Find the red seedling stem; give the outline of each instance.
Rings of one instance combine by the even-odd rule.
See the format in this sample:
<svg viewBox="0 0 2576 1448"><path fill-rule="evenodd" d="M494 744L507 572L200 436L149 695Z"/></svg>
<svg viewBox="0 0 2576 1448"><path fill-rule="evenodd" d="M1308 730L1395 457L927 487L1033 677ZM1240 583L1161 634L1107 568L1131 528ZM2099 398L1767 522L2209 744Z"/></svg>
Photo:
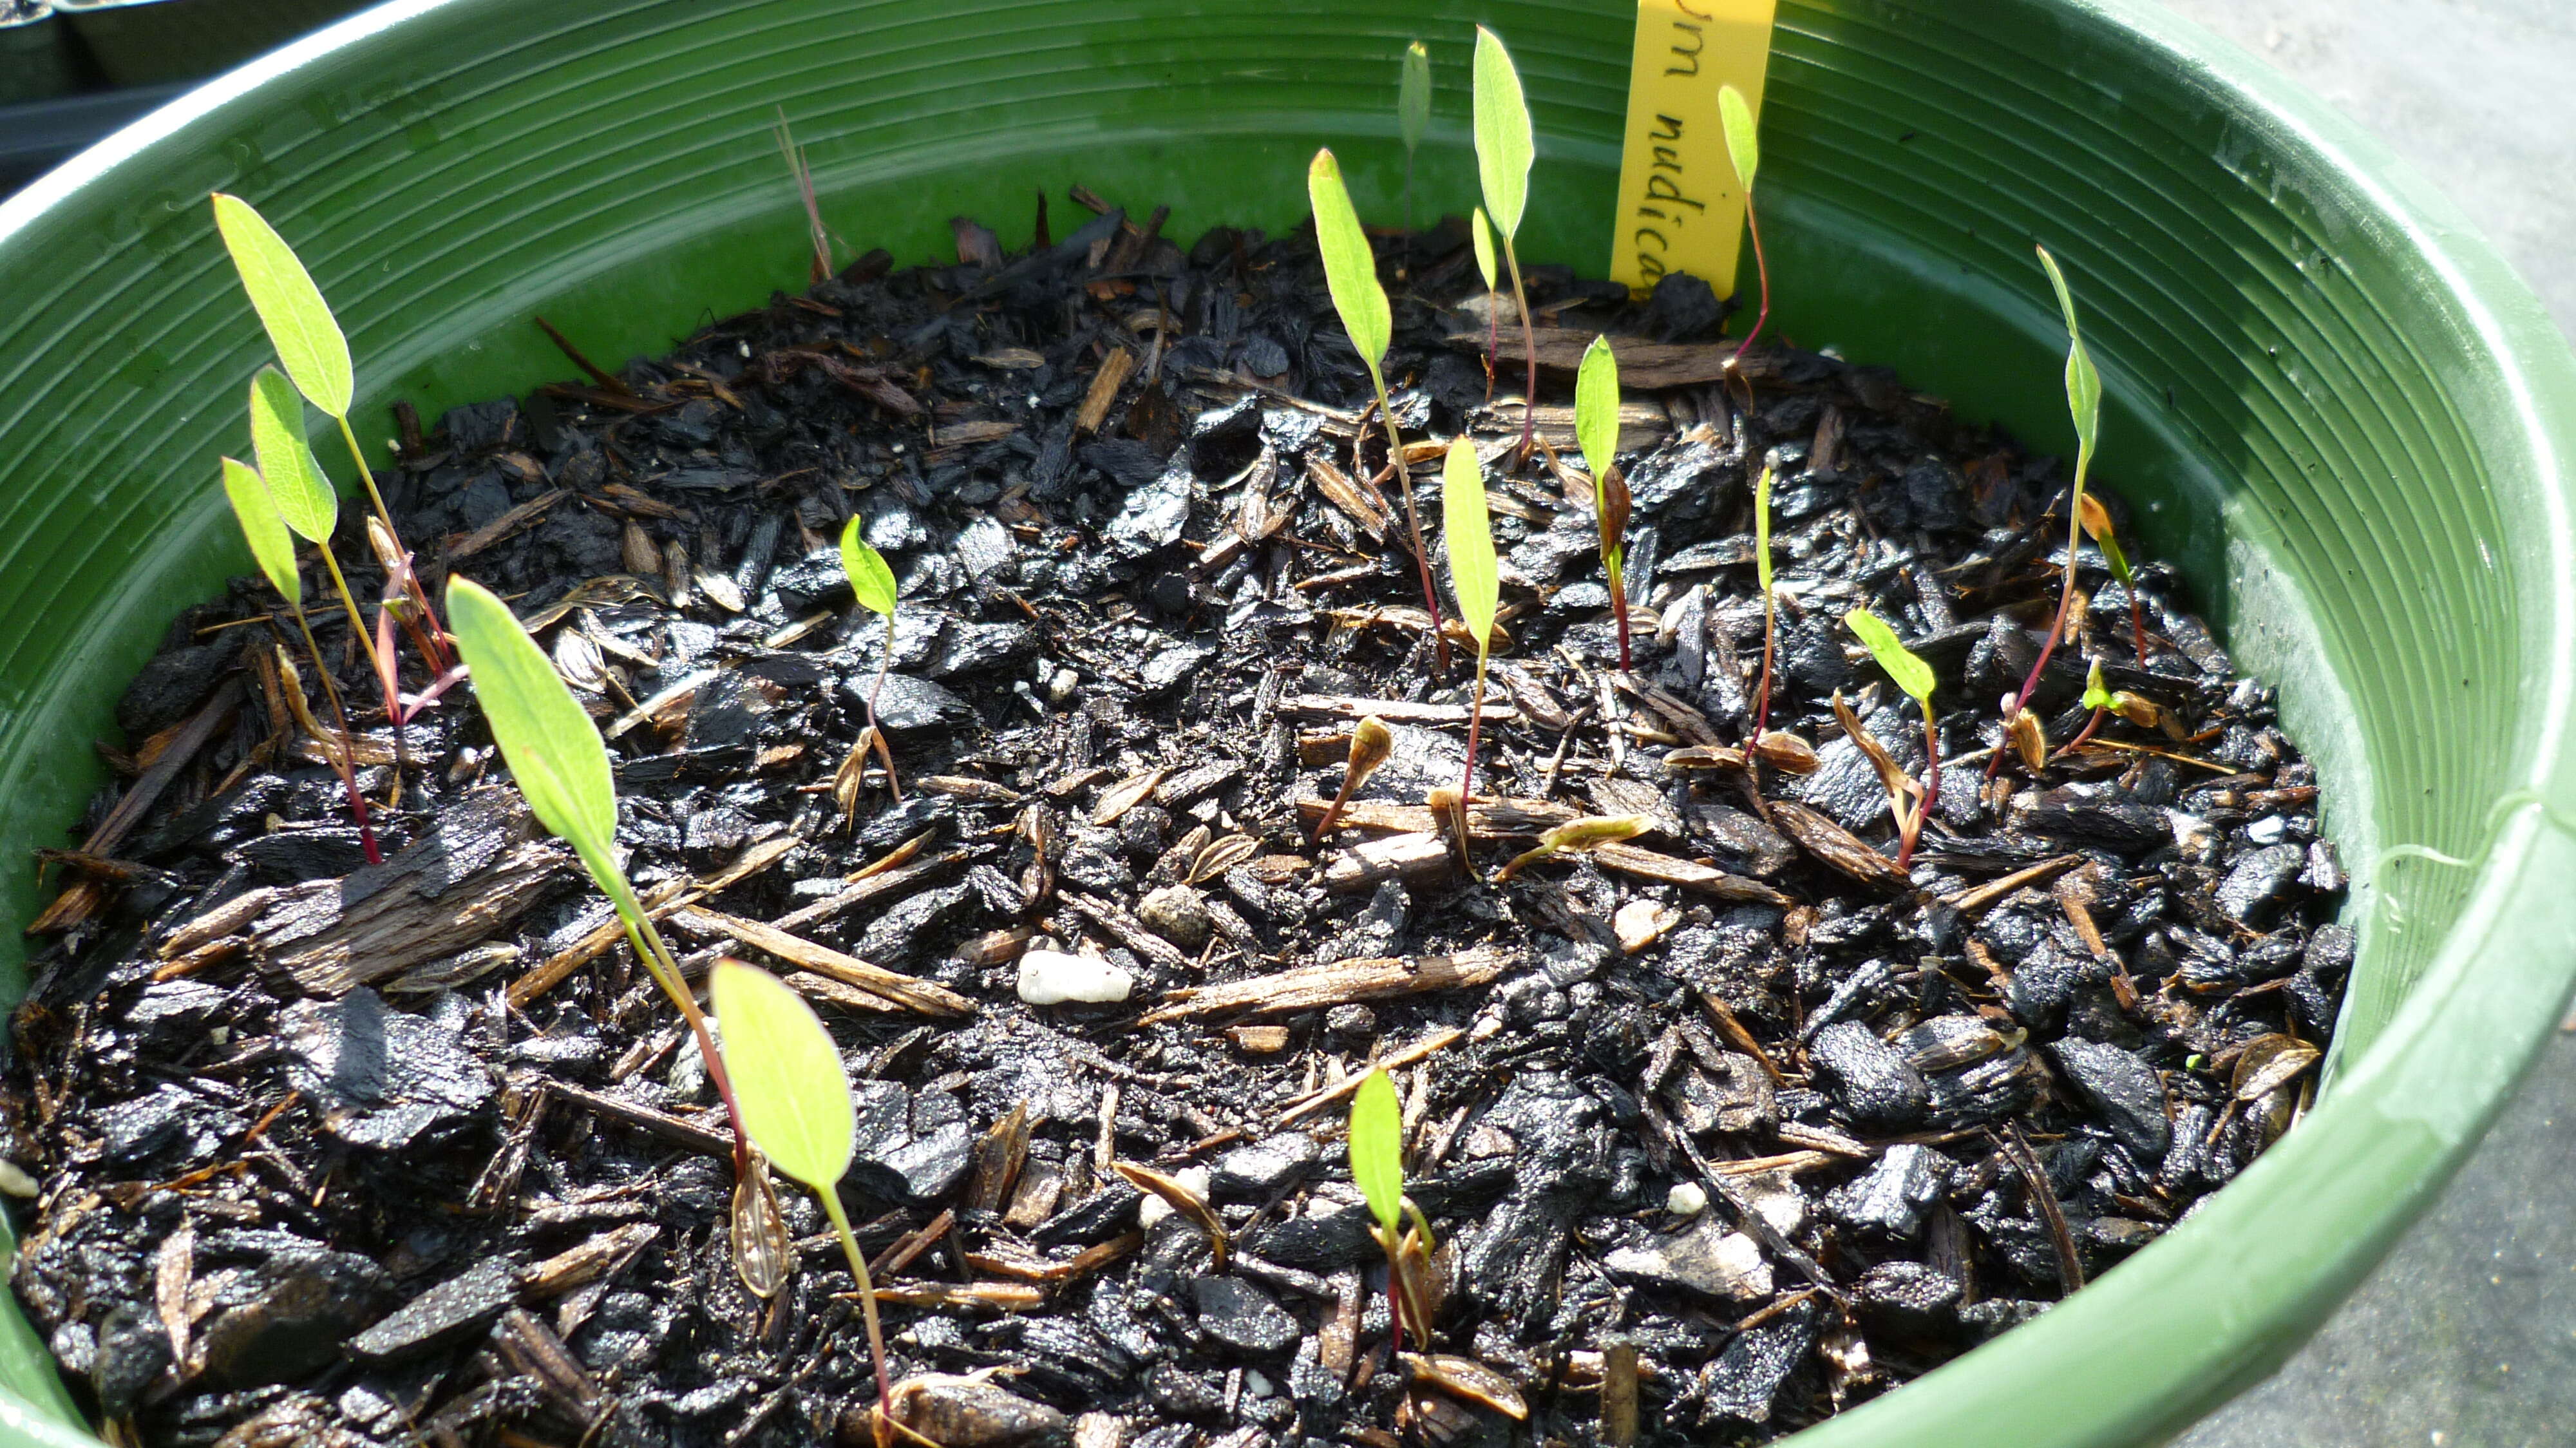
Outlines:
<svg viewBox="0 0 2576 1448"><path fill-rule="evenodd" d="M328 666L320 652L301 604L292 604L294 615L302 633L340 734L339 749L332 751L367 862L371 865L383 864L383 857L372 829L367 803L356 781L348 717Z"/></svg>
<svg viewBox="0 0 2576 1448"><path fill-rule="evenodd" d="M1442 611L1439 606L1407 468L1403 458L1403 450L1382 373L1373 365L1370 371L1377 390L1378 404L1388 443L1390 473L1403 500L1409 535L1416 560L1435 646L1437 670L1444 676L1450 664ZM1354 474L1367 474L1359 453L1360 441L1354 438Z"/></svg>
<svg viewBox="0 0 2576 1448"><path fill-rule="evenodd" d="M1940 783L1940 744L1933 712L1927 703L1923 707L1927 762L1927 778L1924 794L1914 810L1912 825L1903 832L1897 864L1899 870L1909 870L1912 854L1921 832L1937 801Z"/></svg>
<svg viewBox="0 0 2576 1448"><path fill-rule="evenodd" d="M1759 286L1759 302L1756 321L1736 350L1729 364L1729 371L1740 373L1740 362L1768 320L1769 298L1767 266L1754 207L1749 193L1746 198L1746 221L1756 260Z"/></svg>
<svg viewBox="0 0 2576 1448"><path fill-rule="evenodd" d="M2006 723L2025 709L2047 664L2063 634L2070 615L2075 588L2076 562L2081 536L2081 500L2079 495L2071 512L2070 539L2059 604L2043 646L2016 697ZM1991 779L1997 774L2005 751L1999 748L1990 758L1985 777Z"/></svg>
<svg viewBox="0 0 2576 1448"><path fill-rule="evenodd" d="M1757 749L1765 732L1771 692L1776 632L1776 603L1770 591L1766 589L1764 598L1765 610L1765 629L1763 659L1751 742Z"/></svg>

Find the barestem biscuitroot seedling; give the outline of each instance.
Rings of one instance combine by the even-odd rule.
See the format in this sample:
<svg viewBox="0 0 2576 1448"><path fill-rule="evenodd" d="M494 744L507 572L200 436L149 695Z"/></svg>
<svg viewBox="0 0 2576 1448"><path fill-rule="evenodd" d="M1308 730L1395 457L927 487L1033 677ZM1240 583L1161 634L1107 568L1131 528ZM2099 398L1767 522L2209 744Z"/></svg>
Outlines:
<svg viewBox="0 0 2576 1448"><path fill-rule="evenodd" d="M737 1179L732 1239L737 1270L754 1293L767 1298L783 1280L786 1263L769 1249L784 1231L764 1173L755 1169L734 1089L700 1008L650 916L640 904L616 857L617 798L605 743L548 658L499 598L462 575L453 575L445 593L451 627L491 733L536 819L571 848L614 907L636 956L679 1011L697 1039L710 1083L723 1101L734 1126Z"/></svg>
<svg viewBox="0 0 2576 1448"><path fill-rule="evenodd" d="M846 524L840 539L840 554L858 604L883 617L885 624L884 655L866 704L868 738L885 768L891 798L898 805L902 800L895 762L877 714L878 703L891 667L896 645L898 584L884 557L862 537L862 520L854 515Z"/></svg>
<svg viewBox="0 0 2576 1448"><path fill-rule="evenodd" d="M1758 126L1744 95L1731 84L1720 87L1719 98L1722 124L1729 156L1744 196L1746 222L1755 259L1759 289L1758 316L1728 363L1729 371L1737 371L1743 358L1767 320L1769 297L1767 263L1760 235L1753 195L1759 164Z"/></svg>
<svg viewBox="0 0 2576 1448"><path fill-rule="evenodd" d="M1495 877L1497 883L1508 881L1524 869L1560 854L1581 853L1596 849L1603 845L1631 839L1644 832L1652 823L1646 816L1630 815L1613 817L1584 817L1558 825L1542 833L1536 846L1506 863Z"/></svg>
<svg viewBox="0 0 2576 1448"><path fill-rule="evenodd" d="M1845 615L1846 622L1877 663L1921 709L1927 759L1926 780L1910 808L1903 796L1915 788L1889 760L1874 758L1887 784L1901 837L1897 868L1910 869L1911 857L1922 828L1937 800L1940 781L1940 743L1931 698L1936 679L1930 666L1902 644L1892 629L1869 610L1855 607ZM1865 740L1852 719L1846 723L1859 744Z"/></svg>
<svg viewBox="0 0 2576 1448"><path fill-rule="evenodd" d="M1439 668L1445 673L1449 662L1445 633L1399 435L1382 370L1392 334L1391 309L1377 277L1374 252L1358 220L1331 150L1319 149L1309 166L1308 187L1319 249L1331 298L1348 336L1370 375L1388 442L1389 467L1404 502L1408 530L1418 567ZM1354 473L1365 475L1354 440Z"/></svg>
<svg viewBox="0 0 2576 1448"><path fill-rule="evenodd" d="M1631 494L1615 463L1619 433L1620 399L1616 358L1605 336L1596 336L1581 360L1576 388L1575 419L1577 439L1593 479L1600 550L1614 613L1622 672L1631 670L1629 610L1623 575L1624 537L1631 510Z"/></svg>
<svg viewBox="0 0 2576 1448"><path fill-rule="evenodd" d="M1501 240L1524 336L1527 371L1523 408L1524 426L1517 457L1525 457L1532 446L1535 410L1537 405L1535 339L1516 251L1516 234L1526 207L1529 172L1535 155L1533 127L1517 70L1502 42L1491 30L1478 26L1473 61L1473 135L1485 213Z"/></svg>
<svg viewBox="0 0 2576 1448"><path fill-rule="evenodd" d="M855 1156L856 1116L847 1068L825 1027L805 1000L768 972L727 957L713 966L708 990L723 1037L722 1051L732 1082L738 1126L774 1167L810 1190L825 1209L854 1275L875 1372L879 1403L878 1437L882 1442L894 1417L881 1327L871 1275L836 1189Z"/></svg>
<svg viewBox="0 0 2576 1448"><path fill-rule="evenodd" d="M2068 540L2060 601L2043 645L2005 718L2008 732L2023 715L2054 650L2063 637L2071 614L2083 527L2086 477L2097 445L2101 396L2100 379L2081 337L2079 321L2070 288L2053 257L2043 245L2034 249L2055 291L2070 338L2064 377L2069 411L2079 444L2072 485ZM2005 751L1999 750L1991 757L1986 774L1990 779L1999 767Z"/></svg>
<svg viewBox="0 0 2576 1448"><path fill-rule="evenodd" d="M1462 436L1451 443L1443 468L1444 535L1459 612L1478 648L1463 779L1456 807L1457 845L1462 865L1469 869L1467 815L1477 751L1490 648L1499 604L1499 575L1492 539L1481 467L1470 442Z"/></svg>
<svg viewBox="0 0 2576 1448"><path fill-rule="evenodd" d="M1358 789L1392 753L1392 733L1379 717L1371 715L1362 718L1355 727L1349 745L1344 779L1335 797L1314 828L1312 839L1319 844Z"/></svg>
<svg viewBox="0 0 2576 1448"><path fill-rule="evenodd" d="M1374 1067L1361 1082L1354 1095L1348 1125L1348 1151L1353 1180L1361 1192L1374 1221L1371 1230L1387 1255L1391 1352L1403 1351L1404 1324L1411 1321L1416 1339L1427 1348L1430 1338L1426 1293L1420 1280L1433 1250L1431 1230L1421 1211L1403 1194L1403 1118L1392 1081L1383 1067Z"/></svg>

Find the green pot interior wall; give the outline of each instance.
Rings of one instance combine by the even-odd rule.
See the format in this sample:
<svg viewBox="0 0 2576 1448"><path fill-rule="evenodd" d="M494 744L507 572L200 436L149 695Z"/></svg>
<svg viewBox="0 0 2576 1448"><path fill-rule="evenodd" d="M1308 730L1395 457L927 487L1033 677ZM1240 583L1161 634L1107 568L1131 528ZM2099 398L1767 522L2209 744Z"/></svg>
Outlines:
<svg viewBox="0 0 2576 1448"><path fill-rule="evenodd" d="M439 410L568 375L529 317L539 311L601 361L660 351L697 325L802 283L805 227L768 127L782 106L813 163L831 229L911 263L950 255L949 217L975 215L1018 245L1045 193L1060 236L1083 218L1064 195L1078 181L1138 214L1164 203L1184 244L1210 224L1299 225L1306 156L1334 145L1370 218L1400 215L1402 155L1392 136L1395 55L1417 35L1433 46L1438 114L1416 181L1424 217L1471 203L1464 64L1473 22L1494 24L1522 64L1542 135L1524 255L1603 269L1632 9L1610 1L1302 0L1251 9L1196 0L707 3L703 0L426 0L385 10L50 207L1 212L0 288L15 308L0 390L0 860L56 843L101 780L88 741L113 736L112 701L178 609L249 566L213 487L218 452L241 449L240 389L266 350L208 224L208 190L246 194L294 241L349 325L359 363L361 436L382 436L391 400ZM2044 239L2068 268L2109 387L2099 478L2135 503L2148 550L2179 561L2243 658L2281 685L2285 712L2321 767L2366 939L2342 1044L2349 1067L2458 933L2476 872L2414 863L2372 869L2385 841L2476 854L2498 801L2528 782L2566 798L2542 754L2563 722L2566 543L2551 427L2496 352L2537 334L2461 288L2519 296L2478 250L2463 261L2373 208L2423 200L2308 145L2323 117L2292 100L2249 101L2209 69L2080 4L1784 0L1769 89L1762 199L1782 334L1878 364L2043 448L2070 446L2057 374L2064 341L2030 244ZM1865 1412L1824 1431L1911 1444L2017 1371L2039 1385L2091 1372L2082 1412L2055 1386L2014 1442L2106 1442L2176 1424L2276 1358L2370 1260L2492 1107L2566 979L2566 950L2487 986L2522 1014L2445 1078L2463 1105L2411 1135L2324 1110L2306 1132L2352 1180L2323 1193L2240 1185L2238 1215L2313 1207L2319 1243L2265 1270L2268 1295L2220 1328L2194 1322L2177 1294L2247 1271L2224 1251L2166 1243L2070 1308L1905 1394L1911 1417ZM0 872L0 918L27 919L40 897L28 870ZM2162 1364L2104 1376L2111 1345ZM2539 369L2563 408L2564 351Z"/></svg>

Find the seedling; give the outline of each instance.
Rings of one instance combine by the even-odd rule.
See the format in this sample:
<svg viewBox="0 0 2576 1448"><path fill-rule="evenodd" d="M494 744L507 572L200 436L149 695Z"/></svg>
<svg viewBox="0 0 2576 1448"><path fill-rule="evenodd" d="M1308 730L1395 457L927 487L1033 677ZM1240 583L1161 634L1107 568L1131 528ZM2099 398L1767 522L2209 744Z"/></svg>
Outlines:
<svg viewBox="0 0 2576 1448"><path fill-rule="evenodd" d="M1459 611L1477 645L1477 654L1464 773L1456 807L1457 841L1462 867L1468 868L1466 809L1472 786L1490 649L1499 602L1499 581L1480 466L1471 443L1462 437L1452 442L1444 464L1444 534Z"/></svg>
<svg viewBox="0 0 2576 1448"><path fill-rule="evenodd" d="M1758 125L1743 94L1731 84L1720 87L1719 96L1721 119L1729 156L1744 196L1747 227L1755 257L1759 287L1759 303L1756 320L1728 363L1730 372L1738 370L1742 359L1767 320L1769 297L1767 263L1761 241L1753 195L1759 163Z"/></svg>
<svg viewBox="0 0 2576 1448"><path fill-rule="evenodd" d="M1355 727L1349 747L1344 780L1334 799L1315 827L1312 838L1319 844L1356 791L1391 754L1393 741L1390 730L1381 719L1373 715L1363 717Z"/></svg>
<svg viewBox="0 0 2576 1448"><path fill-rule="evenodd" d="M319 675L338 728L338 740L322 740L340 776L368 863L381 864L383 858L371 827L367 803L356 782L346 711L314 637L302 603L301 581L292 538L280 515L269 485L255 468L228 457L221 459L223 487L259 568L289 605Z"/></svg>
<svg viewBox="0 0 2576 1448"><path fill-rule="evenodd" d="M1404 1323L1411 1320L1417 1340L1429 1346L1428 1296L1424 1280L1433 1248L1430 1227L1417 1206L1403 1195L1401 1111L1391 1078L1381 1067L1373 1068L1355 1091L1349 1120L1348 1148L1354 1184L1360 1189L1375 1222L1371 1230L1387 1255L1392 1351L1402 1352Z"/></svg>
<svg viewBox="0 0 2576 1448"><path fill-rule="evenodd" d="M812 255L810 267L811 280L816 283L829 279L834 272L829 234L820 215L817 194L804 148L795 143L782 105L778 107L774 134L797 187L807 217Z"/></svg>
<svg viewBox="0 0 2576 1448"><path fill-rule="evenodd" d="M2077 513L2084 529L2102 551L2110 568L2128 596L2133 632L2133 647L2136 666L2142 669L2147 666L2148 657L2143 626L2143 609L2131 567L2119 542L2107 508L2094 496L2086 494L2078 498Z"/></svg>
<svg viewBox="0 0 2576 1448"><path fill-rule="evenodd" d="M446 592L450 626L495 741L537 820L571 847L614 908L636 955L696 1035L709 1078L734 1125L737 1184L731 1227L736 1268L754 1294L767 1298L780 1286L785 1264L771 1249L785 1231L765 1174L755 1168L734 1088L699 1007L653 921L640 904L615 855L617 801L608 755L597 729L546 656L499 598L462 575L451 575Z"/></svg>
<svg viewBox="0 0 2576 1448"><path fill-rule="evenodd" d="M2069 288L2056 262L2043 245L2035 249L2056 293L2070 337L2065 371L2065 391L2079 446L2072 486L2068 542L2060 603L2038 656L2006 715L2007 730L2025 710L2043 672L2067 625L2075 592L2077 560L2083 529L2086 476L2097 444L2101 396L2099 376L2082 341L2078 317ZM1986 777L1993 777L2003 756L2000 750L1990 760Z"/></svg>
<svg viewBox="0 0 2576 1448"><path fill-rule="evenodd" d="M1308 189L1329 292L1349 338L1368 369L1388 441L1389 466L1404 500L1408 531L1417 562L1439 668L1445 673L1448 666L1447 644L1403 451L1382 371L1382 362L1391 341L1392 326L1390 306L1376 275L1374 253L1358 221L1333 153L1321 148L1310 163ZM1354 473L1366 472L1357 457L1355 441Z"/></svg>
<svg viewBox="0 0 2576 1448"><path fill-rule="evenodd" d="M877 704L890 669L896 643L898 585L886 560L862 536L862 520L854 515L846 524L840 540L840 552L846 573L859 605L882 616L885 622L885 644L879 672L867 700L867 734L885 769L892 801L899 805L902 801L895 765L888 741L878 721Z"/></svg>
<svg viewBox="0 0 2576 1448"><path fill-rule="evenodd" d="M1431 101L1430 61L1423 41L1415 40L1407 48L1401 62L1398 103L1399 132L1406 154L1405 199L1405 224L1408 249L1415 229L1413 200L1415 156L1427 131Z"/></svg>
<svg viewBox="0 0 2576 1448"><path fill-rule="evenodd" d="M1617 628L1622 672L1631 670L1628 604L1623 578L1624 535L1631 511L1630 491L1615 462L1619 432L1620 399L1616 359L1605 337L1596 336L1581 360L1576 387L1575 420L1577 438L1593 479L1600 548Z"/></svg>
<svg viewBox="0 0 2576 1448"><path fill-rule="evenodd" d="M1497 258L1492 237L1493 226L1480 205L1472 210L1470 229L1474 257L1487 292L1488 344L1483 358L1487 382L1485 402L1491 404L1498 340Z"/></svg>
<svg viewBox="0 0 2576 1448"><path fill-rule="evenodd" d="M1537 846L1509 861L1495 876L1497 883L1507 881L1526 868L1560 854L1586 852L1607 844L1634 838L1646 830L1652 822L1643 816L1631 815L1615 817L1585 817L1553 827L1541 835Z"/></svg>
<svg viewBox="0 0 2576 1448"><path fill-rule="evenodd" d="M729 957L714 965L708 989L724 1034L723 1055L733 1083L737 1127L778 1170L807 1187L820 1202L837 1235L855 1278L878 1386L880 1425L894 1423L882 1331L870 1272L838 1194L837 1185L849 1169L855 1153L856 1121L851 1084L837 1048L816 1013L800 996L769 973Z"/></svg>
<svg viewBox="0 0 2576 1448"><path fill-rule="evenodd" d="M1517 455L1525 457L1532 446L1535 408L1537 404L1535 342L1514 240L1525 209L1529 173L1534 157L1534 134L1520 79L1508 52L1494 32L1479 25L1473 61L1473 134L1485 212L1501 239L1524 334L1527 374L1524 405L1524 429Z"/></svg>
<svg viewBox="0 0 2576 1448"><path fill-rule="evenodd" d="M1937 801L1940 781L1940 744L1931 698L1936 679L1930 666L1903 645L1888 625L1863 607L1848 611L1844 620L1878 664L1919 707L1923 718L1927 759L1926 782L1917 790L1881 751L1873 755L1891 795L1891 810L1898 822L1900 842L1897 868L1906 871L1922 828ZM1872 742L1854 719L1847 718L1846 727L1857 743Z"/></svg>
<svg viewBox="0 0 2576 1448"><path fill-rule="evenodd" d="M2092 712L2083 730L2060 751L2061 757L2089 741L2108 715L2115 714L2140 728L2153 729L2162 728L2170 735L2178 735L2180 731L2153 701L2129 691L2110 689L2104 681L2101 663L2097 659L2090 664L2086 689L2079 703Z"/></svg>

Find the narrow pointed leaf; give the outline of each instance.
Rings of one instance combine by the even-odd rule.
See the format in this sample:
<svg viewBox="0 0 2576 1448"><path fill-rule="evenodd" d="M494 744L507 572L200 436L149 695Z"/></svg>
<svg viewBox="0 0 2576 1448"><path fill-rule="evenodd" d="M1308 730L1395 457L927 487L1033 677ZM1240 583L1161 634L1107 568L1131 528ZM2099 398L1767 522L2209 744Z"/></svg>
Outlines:
<svg viewBox="0 0 2576 1448"><path fill-rule="evenodd" d="M1425 45L1417 39L1407 48L1402 61L1398 103L1400 136L1407 151L1412 152L1419 147L1427 131L1431 102L1431 82L1430 61Z"/></svg>
<svg viewBox="0 0 2576 1448"><path fill-rule="evenodd" d="M1498 283L1498 261L1492 234L1491 220L1479 205L1473 209L1470 226L1474 254L1480 275L1488 292L1494 292Z"/></svg>
<svg viewBox="0 0 2576 1448"><path fill-rule="evenodd" d="M223 487L254 558L274 588L292 604L301 604L300 577L295 559L293 539L280 518L266 482L254 468L229 457L221 459Z"/></svg>
<svg viewBox="0 0 2576 1448"><path fill-rule="evenodd" d="M1473 132L1485 209L1500 233L1506 238L1515 237L1525 209L1528 174L1535 154L1532 125L1518 73L1502 42L1489 30L1479 25L1473 60Z"/></svg>
<svg viewBox="0 0 2576 1448"><path fill-rule="evenodd" d="M1722 126L1730 160L1743 191L1749 194L1753 188L1759 164L1758 126L1748 102L1740 90L1728 83L1720 88L1719 98Z"/></svg>
<svg viewBox="0 0 2576 1448"><path fill-rule="evenodd" d="M353 397L353 370L346 339L306 268L281 236L245 201L222 192L212 196L217 227L252 303L288 376L308 400L334 417L347 417Z"/></svg>
<svg viewBox="0 0 2576 1448"><path fill-rule="evenodd" d="M1605 337L1597 335L1580 360L1575 397L1575 426L1578 442L1598 490L1613 464L1619 432L1620 399L1616 358Z"/></svg>
<svg viewBox="0 0 2576 1448"><path fill-rule="evenodd" d="M263 366L252 381L249 409L254 456L284 524L306 540L326 546L336 528L337 496L312 451L304 427L304 401L286 376L273 367Z"/></svg>
<svg viewBox="0 0 2576 1448"><path fill-rule="evenodd" d="M495 740L537 819L573 847L596 877L615 868L612 850L618 809L606 749L597 730L546 656L499 598L462 575L452 576L445 593L448 622ZM603 877L599 883L615 898L622 890Z"/></svg>
<svg viewBox="0 0 2576 1448"><path fill-rule="evenodd" d="M2055 291L2069 335L2069 347L2065 371L2065 385L2072 421L2079 440L2079 479L2097 444L2101 395L2099 376L2080 335L2080 325L2070 288L2053 257L2044 246L2035 249Z"/></svg>
<svg viewBox="0 0 2576 1448"><path fill-rule="evenodd" d="M1927 704L1936 679L1931 667L1905 647L1888 625L1866 609L1854 608L1846 614L1845 621L1876 661L1908 696Z"/></svg>
<svg viewBox="0 0 2576 1448"><path fill-rule="evenodd" d="M897 582L888 563L862 536L862 520L854 515L846 525L840 541L840 551L845 570L858 602L873 612L891 618L897 610Z"/></svg>
<svg viewBox="0 0 2576 1448"><path fill-rule="evenodd" d="M710 976L710 997L722 1034L721 1050L744 1130L776 1169L819 1193L831 1191L848 1169L854 1155L856 1124L850 1083L839 1052L818 1016L800 995L764 970L730 958L717 961Z"/></svg>
<svg viewBox="0 0 2576 1448"><path fill-rule="evenodd" d="M1499 581L1480 466L1471 444L1463 437L1452 442L1444 466L1444 528L1455 595L1461 617L1477 641L1480 653L1488 648L1499 603Z"/></svg>
<svg viewBox="0 0 2576 1448"><path fill-rule="evenodd" d="M1771 547L1770 499L1774 477L1773 469L1766 464L1756 484L1754 502L1758 583L1764 594L1769 594L1775 584Z"/></svg>
<svg viewBox="0 0 2576 1448"><path fill-rule="evenodd" d="M1349 1120L1348 1145L1353 1179L1382 1228L1391 1235L1400 1231L1402 1190L1401 1138L1401 1113L1393 1083L1383 1068L1373 1068L1355 1092Z"/></svg>
<svg viewBox="0 0 2576 1448"><path fill-rule="evenodd" d="M1353 345L1373 373L1388 348L1391 332L1391 313L1384 291L1378 283L1373 252L1350 201L1337 163L1330 149L1320 149L1309 166L1309 192L1319 248L1331 297Z"/></svg>

